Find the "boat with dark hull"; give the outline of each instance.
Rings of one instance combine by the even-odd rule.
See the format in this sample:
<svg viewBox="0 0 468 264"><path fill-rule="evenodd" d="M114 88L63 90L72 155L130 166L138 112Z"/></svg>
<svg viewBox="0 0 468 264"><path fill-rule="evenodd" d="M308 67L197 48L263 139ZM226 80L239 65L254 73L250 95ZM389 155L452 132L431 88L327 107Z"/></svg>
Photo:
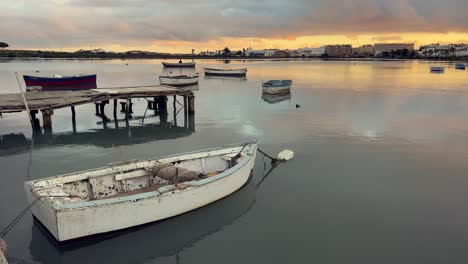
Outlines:
<svg viewBox="0 0 468 264"><path fill-rule="evenodd" d="M455 69L460 70L465 70L466 69L466 65L462 63L459 63L455 65Z"/></svg>
<svg viewBox="0 0 468 264"><path fill-rule="evenodd" d="M195 62L190 62L186 63L180 62L176 63L162 62L162 65L166 68L194 68L196 64Z"/></svg>
<svg viewBox="0 0 468 264"><path fill-rule="evenodd" d="M23 75L24 80L27 88L40 87L40 90L48 91L52 91L75 90L81 90L92 89L96 88L96 73L91 75L85 75L65 76L57 75L46 77Z"/></svg>

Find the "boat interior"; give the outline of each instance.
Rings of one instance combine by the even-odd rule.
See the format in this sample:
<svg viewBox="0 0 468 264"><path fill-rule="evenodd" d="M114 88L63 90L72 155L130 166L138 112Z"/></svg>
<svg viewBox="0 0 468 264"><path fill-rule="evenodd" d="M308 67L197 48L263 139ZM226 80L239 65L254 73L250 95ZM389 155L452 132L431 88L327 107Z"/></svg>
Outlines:
<svg viewBox="0 0 468 264"><path fill-rule="evenodd" d="M48 178L31 182L29 184L35 196L45 197L55 205L61 205L114 198L150 192L157 192L162 193L178 189L182 189L192 186L197 186L196 182L216 176L234 166L247 157L248 148L238 147L216 150L154 160L137 161L114 165L110 164L108 167Z"/></svg>

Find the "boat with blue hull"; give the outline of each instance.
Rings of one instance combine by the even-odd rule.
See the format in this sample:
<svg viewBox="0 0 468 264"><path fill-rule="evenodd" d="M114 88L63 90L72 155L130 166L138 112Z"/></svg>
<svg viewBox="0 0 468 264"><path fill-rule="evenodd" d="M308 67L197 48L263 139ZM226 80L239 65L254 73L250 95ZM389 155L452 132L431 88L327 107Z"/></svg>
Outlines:
<svg viewBox="0 0 468 264"><path fill-rule="evenodd" d="M458 63L460 64L456 64L455 68L458 70L465 70L466 69L466 65L462 63Z"/></svg>

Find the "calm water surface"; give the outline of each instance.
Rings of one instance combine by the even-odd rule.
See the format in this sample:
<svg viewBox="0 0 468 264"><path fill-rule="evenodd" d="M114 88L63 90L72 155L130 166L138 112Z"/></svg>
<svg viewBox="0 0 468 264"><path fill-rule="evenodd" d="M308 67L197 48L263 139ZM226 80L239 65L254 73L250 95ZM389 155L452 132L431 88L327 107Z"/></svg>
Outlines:
<svg viewBox="0 0 468 264"><path fill-rule="evenodd" d="M184 128L184 117L180 112L175 119L170 99L168 122L175 125L160 124L160 118L147 111L145 120L137 118L145 115L146 101L135 100L134 117L128 130L123 122L103 124L101 119L94 115L94 105L77 106L76 132L73 132L70 109L56 110L53 119L53 136L44 135L31 140L31 131L26 113L6 114L0 119L0 175L0 228L4 227L27 205L23 189L23 181L102 166L116 161L154 157L212 147L259 138L263 150L274 153L284 148L294 149L295 159L276 168L258 185L270 167L259 154L250 182L243 189L222 201L173 219L152 224L109 238L58 248L29 214L7 235L9 261L16 263L312 263L466 263L468 256L468 71L456 71L453 64L424 62L242 61L198 61L196 70L170 70L174 73L200 73L201 78L196 97L195 131ZM159 60L113 60L109 61L33 60L31 61L0 61L0 93L18 92L14 72L49 74L98 73L98 87L145 85L158 84L157 75L170 73L162 68ZM262 98L261 81L269 79L290 79L294 81L291 97L274 104L275 98ZM249 67L247 79L203 77L202 66L225 67ZM429 74L429 66L442 64L447 67L445 74ZM107 112L110 116L113 110L108 105Z"/></svg>

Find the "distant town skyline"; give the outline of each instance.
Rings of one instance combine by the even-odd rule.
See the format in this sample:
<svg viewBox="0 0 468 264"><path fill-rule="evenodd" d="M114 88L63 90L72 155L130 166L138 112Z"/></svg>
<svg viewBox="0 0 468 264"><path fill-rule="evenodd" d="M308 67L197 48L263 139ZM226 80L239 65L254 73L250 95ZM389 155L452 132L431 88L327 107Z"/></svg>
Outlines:
<svg viewBox="0 0 468 264"><path fill-rule="evenodd" d="M0 31L0 40L9 43L12 49L35 49L73 51L81 49L101 48L110 51L143 50L162 52L190 53L192 48L197 52L228 47L233 50L251 47L258 49L272 48L283 49L295 49L303 47L317 47L330 44L350 44L354 46L378 43L415 43L415 47L432 43L468 43L468 0L393 0L292 0L288 1L206 0L202 1L188 0L173 1L165 0L136 0L132 1L120 0L50 0L46 1L25 0L2 3Z"/></svg>

